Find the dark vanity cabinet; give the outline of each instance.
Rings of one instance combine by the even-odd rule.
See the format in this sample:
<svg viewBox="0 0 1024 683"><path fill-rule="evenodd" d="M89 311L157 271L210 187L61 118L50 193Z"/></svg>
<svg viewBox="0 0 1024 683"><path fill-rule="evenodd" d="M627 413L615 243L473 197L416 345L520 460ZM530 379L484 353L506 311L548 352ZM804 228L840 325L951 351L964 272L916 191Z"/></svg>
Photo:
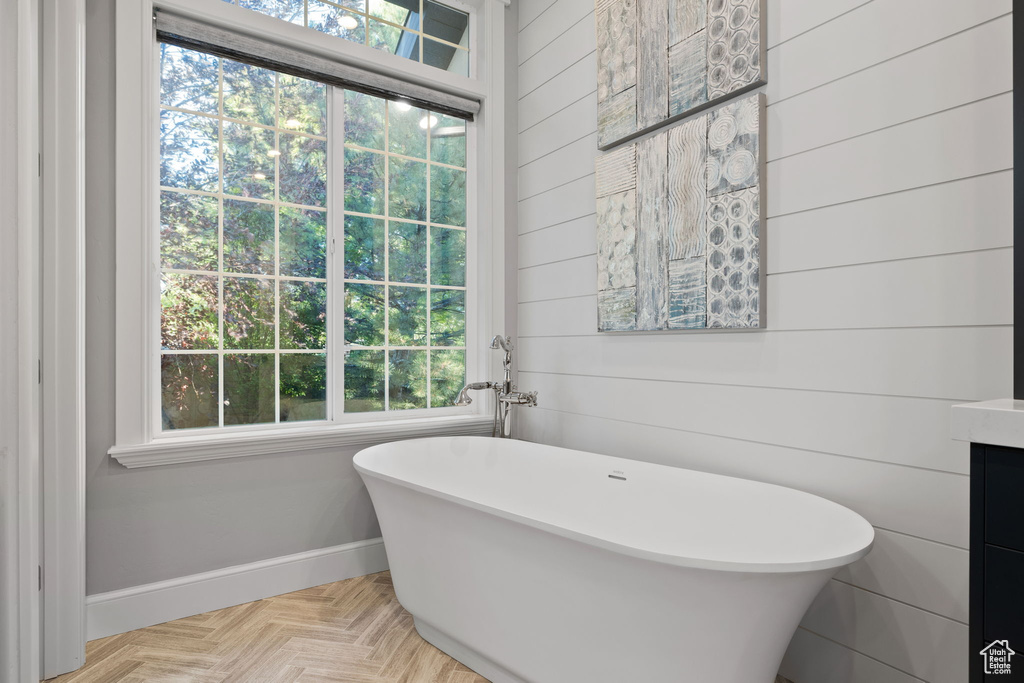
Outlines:
<svg viewBox="0 0 1024 683"><path fill-rule="evenodd" d="M970 683L997 681L1024 683L1024 450L973 443L971 447L970 628ZM994 673L1008 660L1010 673ZM984 671L987 663L991 672Z"/></svg>

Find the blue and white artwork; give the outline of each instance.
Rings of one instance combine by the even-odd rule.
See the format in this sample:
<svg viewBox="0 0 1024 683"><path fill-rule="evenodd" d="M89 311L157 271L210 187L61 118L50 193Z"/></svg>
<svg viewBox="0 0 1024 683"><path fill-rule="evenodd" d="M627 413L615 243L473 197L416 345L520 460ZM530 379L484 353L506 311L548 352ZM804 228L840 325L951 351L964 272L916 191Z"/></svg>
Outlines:
<svg viewBox="0 0 1024 683"><path fill-rule="evenodd" d="M764 326L762 249L762 213L764 94L742 96L711 111L676 123L657 133L599 156L596 163L598 278L598 331L610 332L726 328L760 328Z"/></svg>
<svg viewBox="0 0 1024 683"><path fill-rule="evenodd" d="M708 115L707 138L707 193L711 196L755 186L758 182L759 172L757 158L759 127L758 101L754 98L744 98L713 111Z"/></svg>
<svg viewBox="0 0 1024 683"><path fill-rule="evenodd" d="M605 150L664 124L679 119L764 83L766 49L762 40L765 0L596 0L595 11L598 70L598 148Z"/></svg>

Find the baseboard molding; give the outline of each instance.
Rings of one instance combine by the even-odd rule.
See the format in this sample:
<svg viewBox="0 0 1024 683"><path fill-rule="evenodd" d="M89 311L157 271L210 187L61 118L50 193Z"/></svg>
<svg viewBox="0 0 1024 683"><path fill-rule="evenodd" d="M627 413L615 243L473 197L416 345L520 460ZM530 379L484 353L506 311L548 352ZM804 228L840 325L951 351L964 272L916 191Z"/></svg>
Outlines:
<svg viewBox="0 0 1024 683"><path fill-rule="evenodd" d="M388 566L383 540L377 538L270 559L116 591L88 596L86 601L88 641L198 614L332 582L385 570Z"/></svg>

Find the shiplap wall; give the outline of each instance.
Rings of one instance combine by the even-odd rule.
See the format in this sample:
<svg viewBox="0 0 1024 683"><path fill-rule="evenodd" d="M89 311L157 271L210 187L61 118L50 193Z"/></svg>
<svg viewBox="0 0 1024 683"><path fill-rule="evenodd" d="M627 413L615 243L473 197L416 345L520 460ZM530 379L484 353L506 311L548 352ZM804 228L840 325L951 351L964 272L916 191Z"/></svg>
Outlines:
<svg viewBox="0 0 1024 683"><path fill-rule="evenodd" d="M531 440L778 483L826 496L862 513L877 529L876 549L863 561L840 572L814 603L790 647L781 672L798 683L962 683L967 680L968 504L968 447L949 439L949 408L953 403L1011 395L1012 229L1011 0L768 0L767 330L753 333L597 334L593 159L596 153L596 66L593 7L591 0L519 0L519 385L540 392L540 408L522 411L522 436Z"/></svg>

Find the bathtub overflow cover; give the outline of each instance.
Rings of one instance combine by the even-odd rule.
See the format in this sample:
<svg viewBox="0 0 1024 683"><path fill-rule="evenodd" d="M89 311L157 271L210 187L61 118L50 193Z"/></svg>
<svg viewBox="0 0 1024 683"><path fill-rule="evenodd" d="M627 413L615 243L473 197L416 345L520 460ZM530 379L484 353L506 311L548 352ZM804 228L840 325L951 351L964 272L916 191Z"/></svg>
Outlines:
<svg viewBox="0 0 1024 683"><path fill-rule="evenodd" d="M624 472L616 470L609 474L608 475L609 478L619 480L626 481L627 479Z"/></svg>

